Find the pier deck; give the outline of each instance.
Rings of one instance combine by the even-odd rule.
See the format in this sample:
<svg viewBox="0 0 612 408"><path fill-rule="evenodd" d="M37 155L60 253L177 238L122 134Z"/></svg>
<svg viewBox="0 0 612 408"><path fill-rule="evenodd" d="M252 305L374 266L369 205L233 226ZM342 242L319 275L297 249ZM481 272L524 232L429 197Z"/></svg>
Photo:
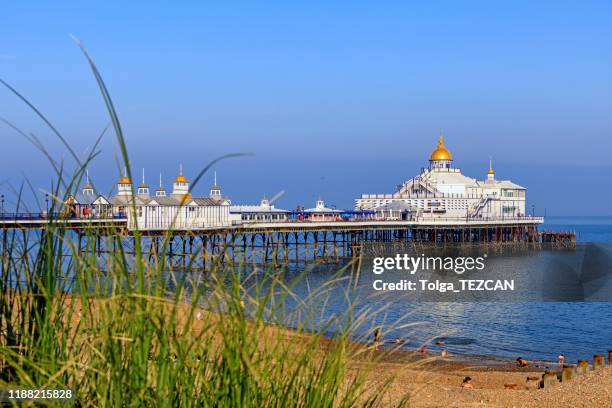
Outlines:
<svg viewBox="0 0 612 408"><path fill-rule="evenodd" d="M124 254L135 255L136 239L140 240L142 255L156 258L161 256L170 258L170 263L179 267L206 270L219 262L226 262L228 258L244 262L262 264L285 264L289 262L334 261L359 256L364 243L394 243L409 247L435 244L486 245L539 245L544 242L549 242L560 248L571 248L575 246L575 233L539 232L538 228L544 221L542 217L529 217L494 219L430 218L415 220L356 220L268 222L186 228L175 228L171 230L145 230L137 234L129 230L127 218L87 219L72 218L51 220L40 217L7 217L5 213L0 219L3 254L8 246L7 234L23 232L24 236L31 230L43 230L50 222L73 231L78 239L79 251L101 254L115 254L120 244Z"/></svg>
<svg viewBox="0 0 612 408"><path fill-rule="evenodd" d="M543 223L544 217L522 217L518 218L479 219L463 218L426 218L415 220L395 220L319 221L301 221L238 223L233 225L203 226L194 225L184 226L178 225L173 228L173 232L233 232L240 233L244 232L293 231L309 231L320 230L337 231L380 230L411 228L454 228L471 227L478 228L510 226L538 225ZM0 214L0 229L41 229L50 223L63 224L66 228L73 229L89 228L99 226L128 227L128 221L126 217L101 218L63 218L55 216L50 218L43 214L19 214ZM140 231L146 234L160 234L168 230L149 228Z"/></svg>

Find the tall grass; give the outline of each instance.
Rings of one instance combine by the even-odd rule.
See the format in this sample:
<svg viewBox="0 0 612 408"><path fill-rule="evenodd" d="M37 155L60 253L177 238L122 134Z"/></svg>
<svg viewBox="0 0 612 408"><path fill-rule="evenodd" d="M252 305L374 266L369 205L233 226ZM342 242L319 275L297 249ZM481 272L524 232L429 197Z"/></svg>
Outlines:
<svg viewBox="0 0 612 408"><path fill-rule="evenodd" d="M248 264L216 263L205 273L174 274L165 254L170 235L166 235L159 253L148 254L142 247L146 239L138 230L128 239L121 230L91 229L79 234L71 230L61 215L65 209L62 204L81 185L86 166L98 153L95 148L85 159L74 156L76 170L68 175L62 163L55 162L34 136L28 139L48 157L58 180L50 191L53 198L50 213L60 215L39 231L2 231L2 267L0 281L0 387L33 388L71 388L79 406L303 406L322 407L375 406L381 403L386 381L370 384L363 373L351 369L351 360L365 350L350 341L366 316L355 315L352 307L320 324L316 318L324 307L334 285L342 281L348 300L354 287L354 270L340 270L337 277L305 298L299 298L277 270L254 271ZM81 47L102 92L130 179L131 173L127 147L117 114L102 78L85 49ZM44 115L14 89L8 88L30 106L68 147L66 140ZM101 256L96 251L99 235L114 250ZM334 332L329 340L321 335L323 331ZM197 176L195 186L210 164ZM280 325L290 323L291 331Z"/></svg>

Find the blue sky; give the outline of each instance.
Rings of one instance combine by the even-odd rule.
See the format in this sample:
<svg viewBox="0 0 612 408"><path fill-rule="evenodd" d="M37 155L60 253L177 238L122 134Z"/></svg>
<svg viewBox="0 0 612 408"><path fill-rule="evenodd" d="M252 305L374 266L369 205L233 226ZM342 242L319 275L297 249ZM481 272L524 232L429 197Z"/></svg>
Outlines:
<svg viewBox="0 0 612 408"><path fill-rule="evenodd" d="M406 2L180 2L109 2L5 3L0 18L0 77L18 89L42 110L81 153L89 147L109 120L92 76L69 33L81 38L100 69L119 111L134 167L145 167L150 184L155 183L161 170L168 185L182 161L188 176L217 156L229 152L253 153L251 157L231 160L217 166L223 190L237 202L252 202L283 189L287 192L278 204L288 208L312 204L318 193L339 207L350 207L361 192L392 192L397 184L419 172L442 130L459 166L470 176L484 177L489 156L493 156L498 177L512 180L528 188L528 201L549 214L611 214L612 190L600 187L611 183L612 167L612 11L611 2L423 2L419 5ZM0 182L18 185L26 176L35 186L47 187L51 176L49 164L28 143L6 126L0 126ZM70 164L70 157L32 112L6 90L0 89L0 116L42 139L52 152ZM102 152L90 168L97 187L106 192L117 179L117 147L111 131L102 142ZM209 181L196 190L205 192Z"/></svg>

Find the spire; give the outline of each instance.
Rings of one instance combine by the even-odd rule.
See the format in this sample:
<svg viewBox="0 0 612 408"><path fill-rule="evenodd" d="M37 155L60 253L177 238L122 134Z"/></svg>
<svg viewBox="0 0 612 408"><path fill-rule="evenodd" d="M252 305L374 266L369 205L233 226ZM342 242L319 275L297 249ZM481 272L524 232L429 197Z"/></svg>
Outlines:
<svg viewBox="0 0 612 408"><path fill-rule="evenodd" d="M83 186L83 190L93 190L93 187L90 181L90 179L88 169L86 169L86 183L84 187Z"/></svg>
<svg viewBox="0 0 612 408"><path fill-rule="evenodd" d="M210 196L213 197L219 197L221 196L221 192L220 188L217 184L217 174L215 170L214 175L214 180L210 190Z"/></svg>
<svg viewBox="0 0 612 408"><path fill-rule="evenodd" d="M127 170L125 166L123 169L123 174L121 178L120 179L118 184L128 185L131 184L131 180L129 179L127 175Z"/></svg>
<svg viewBox="0 0 612 408"><path fill-rule="evenodd" d="M92 183L91 185L89 175L88 169L86 169L86 183L83 188L83 191L82 189L83 194L93 194L94 190L93 189Z"/></svg>
<svg viewBox="0 0 612 408"><path fill-rule="evenodd" d="M495 180L495 173L492 164L492 159L490 156L489 161L489 168L487 172L487 181L490 182L494 182Z"/></svg>
<svg viewBox="0 0 612 408"><path fill-rule="evenodd" d="M138 189L138 194L148 196L149 194L149 188L147 184L145 182L145 172L143 167L142 172L142 181Z"/></svg>
<svg viewBox="0 0 612 408"><path fill-rule="evenodd" d="M189 182L187 178L184 176L183 171L183 167L182 162L179 166L179 175L175 178L174 182L175 184L178 183L185 184L185 185Z"/></svg>
<svg viewBox="0 0 612 408"><path fill-rule="evenodd" d="M155 194L158 197L162 196L160 197L166 196L166 193L163 187L162 180L162 174L160 171L159 178L159 186Z"/></svg>

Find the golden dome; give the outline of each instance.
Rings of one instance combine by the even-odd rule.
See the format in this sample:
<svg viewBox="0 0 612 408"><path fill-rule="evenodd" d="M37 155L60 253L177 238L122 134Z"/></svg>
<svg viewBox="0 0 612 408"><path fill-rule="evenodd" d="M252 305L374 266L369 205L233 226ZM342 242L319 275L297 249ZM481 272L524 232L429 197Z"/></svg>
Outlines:
<svg viewBox="0 0 612 408"><path fill-rule="evenodd" d="M438 143L438 145L435 150L431 153L430 160L431 161L435 161L446 160L450 161L452 160L452 156L451 154L444 145L443 135L440 135Z"/></svg>
<svg viewBox="0 0 612 408"><path fill-rule="evenodd" d="M180 164L179 171L179 175L175 178L174 183L188 183L188 179L183 175L183 169L182 164Z"/></svg>
<svg viewBox="0 0 612 408"><path fill-rule="evenodd" d="M489 168L487 174L490 175L494 175L495 173L492 166L492 159L490 159Z"/></svg>
<svg viewBox="0 0 612 408"><path fill-rule="evenodd" d="M118 183L119 184L131 184L131 183L130 179L126 176L122 176Z"/></svg>
<svg viewBox="0 0 612 408"><path fill-rule="evenodd" d="M180 174L175 178L174 183L188 183L188 179L182 174Z"/></svg>

